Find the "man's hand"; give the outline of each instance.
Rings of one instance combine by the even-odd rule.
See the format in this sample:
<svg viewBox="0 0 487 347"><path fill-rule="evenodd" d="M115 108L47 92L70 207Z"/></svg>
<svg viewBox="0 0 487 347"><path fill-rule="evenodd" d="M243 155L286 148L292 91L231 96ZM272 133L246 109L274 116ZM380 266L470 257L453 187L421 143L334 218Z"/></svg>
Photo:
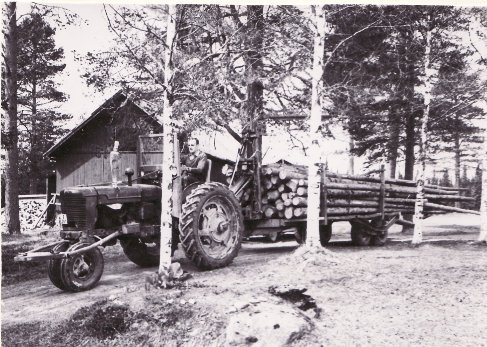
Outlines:
<svg viewBox="0 0 487 347"><path fill-rule="evenodd" d="M181 165L181 172L188 171L189 169L189 167L185 165Z"/></svg>

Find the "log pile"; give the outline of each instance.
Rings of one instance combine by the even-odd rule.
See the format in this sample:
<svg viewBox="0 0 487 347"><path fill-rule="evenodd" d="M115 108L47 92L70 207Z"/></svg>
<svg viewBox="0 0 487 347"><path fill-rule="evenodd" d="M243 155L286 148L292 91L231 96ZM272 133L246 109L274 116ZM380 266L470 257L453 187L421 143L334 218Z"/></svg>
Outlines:
<svg viewBox="0 0 487 347"><path fill-rule="evenodd" d="M413 215L416 195L416 182L407 180L387 179L376 177L343 175L330 172L326 172L323 191L320 198L322 209L326 197L326 215L329 220L347 220L355 218L372 218L384 215L390 215L400 213ZM278 165L270 165L262 167L262 210L266 218L304 219L307 214L307 168L302 166ZM471 200L472 198L461 196L459 188L425 185L426 200L425 205L425 215L439 214L453 212L478 213L477 211L471 211L444 205L440 203ZM251 200L252 188L250 184L243 193L243 198L244 203Z"/></svg>

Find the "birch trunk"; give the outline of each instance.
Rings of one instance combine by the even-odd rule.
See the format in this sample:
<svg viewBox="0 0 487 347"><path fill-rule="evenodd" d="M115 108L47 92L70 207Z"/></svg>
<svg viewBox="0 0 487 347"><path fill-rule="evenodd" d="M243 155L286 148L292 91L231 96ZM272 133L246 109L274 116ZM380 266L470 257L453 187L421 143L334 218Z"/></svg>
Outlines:
<svg viewBox="0 0 487 347"><path fill-rule="evenodd" d="M482 157L482 176L481 195L480 218L480 232L478 240L480 242L487 242L487 127L484 132L484 143Z"/></svg>
<svg viewBox="0 0 487 347"><path fill-rule="evenodd" d="M16 13L16 2L3 3L3 29L4 37L3 52L2 77L5 89L2 98L2 111L3 115L2 130L2 144L6 150L4 167L5 187L5 220L9 234L20 234L19 208L18 153L17 105L17 36Z"/></svg>
<svg viewBox="0 0 487 347"><path fill-rule="evenodd" d="M414 220L414 231L412 241L413 244L418 244L422 242L423 230L424 213L425 193L424 189L425 181L426 157L427 135L427 125L430 111L430 107L432 88L432 80L433 72L432 72L430 59L431 53L431 37L430 16L428 16L427 21L428 30L426 34L426 42L424 62L425 76L424 90L423 94L424 106L424 113L422 119L420 138L419 153L418 157L419 161L419 170L417 182L417 189Z"/></svg>
<svg viewBox="0 0 487 347"><path fill-rule="evenodd" d="M323 86L322 82L325 35L325 12L323 6L312 6L314 8L316 28L314 42L312 82L311 111L309 121L309 131L311 142L309 153L308 174L308 199L307 222L307 233L306 244L310 247L319 247L319 226L320 204L320 148L319 144L322 113L321 106L321 98Z"/></svg>
<svg viewBox="0 0 487 347"><path fill-rule="evenodd" d="M174 147L172 117L172 103L170 99L170 86L172 82L173 70L171 57L175 48L174 41L176 38L176 5L168 5L167 31L165 55L164 60L164 76L165 88L163 97L164 107L162 116L163 132L163 161L161 185L161 204L160 241L160 256L159 273L164 273L171 263L172 214L173 203L172 198L172 189L173 185L172 178L172 173L175 167L174 162Z"/></svg>

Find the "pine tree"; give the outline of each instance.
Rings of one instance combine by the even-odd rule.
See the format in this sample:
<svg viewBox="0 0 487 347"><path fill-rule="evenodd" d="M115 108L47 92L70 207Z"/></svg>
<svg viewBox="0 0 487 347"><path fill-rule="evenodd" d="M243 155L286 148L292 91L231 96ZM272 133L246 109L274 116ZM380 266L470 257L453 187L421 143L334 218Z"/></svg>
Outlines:
<svg viewBox="0 0 487 347"><path fill-rule="evenodd" d="M42 158L42 154L66 131L61 126L70 117L58 111L57 106L67 98L65 94L59 90L53 78L64 70L65 65L62 61L64 57L63 49L55 47L55 29L49 25L39 13L33 12L19 23L18 28L19 33L18 40L18 70L19 84L18 99L20 113L19 117L21 152L21 176L24 183L21 190L34 194L44 190L45 186L44 180L48 167L47 161Z"/></svg>

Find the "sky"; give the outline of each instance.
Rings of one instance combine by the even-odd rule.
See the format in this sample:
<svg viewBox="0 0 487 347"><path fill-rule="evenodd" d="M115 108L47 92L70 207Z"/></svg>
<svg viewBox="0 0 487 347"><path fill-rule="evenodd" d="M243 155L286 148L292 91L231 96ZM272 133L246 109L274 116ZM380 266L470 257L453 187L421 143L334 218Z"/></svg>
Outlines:
<svg viewBox="0 0 487 347"><path fill-rule="evenodd" d="M61 90L69 94L69 100L61 106L61 110L73 115L73 120L66 124L66 128L71 129L92 113L95 109L115 92L118 88L108 90L103 93L97 92L87 86L81 75L82 69L74 59L75 55L82 56L89 52L95 52L102 51L113 45L113 35L109 30L102 4L92 3L87 4L59 3L53 5L61 7L78 14L80 20L78 24L56 29L56 41L58 46L64 48L66 65L65 74L57 79ZM348 171L348 160L345 153L348 147L348 140L343 132L337 130L335 134L338 139L326 141L326 149L324 154L332 161L336 171L343 172ZM274 142L270 137L263 142L270 148L266 149L268 158L278 158L284 156L298 161L302 153L297 147L282 154L282 140L279 146L274 146ZM28 11L30 3L21 1L18 5L18 16ZM476 40L475 45L481 49L483 54L487 57L487 43ZM487 0L474 1L468 3L478 5L482 4L487 5ZM357 172L361 169L362 160L357 160ZM484 101L483 106L487 108L487 102ZM353 1L353 3L359 3L364 1ZM277 136L282 139L282 133ZM130 3L138 2L133 0Z"/></svg>

